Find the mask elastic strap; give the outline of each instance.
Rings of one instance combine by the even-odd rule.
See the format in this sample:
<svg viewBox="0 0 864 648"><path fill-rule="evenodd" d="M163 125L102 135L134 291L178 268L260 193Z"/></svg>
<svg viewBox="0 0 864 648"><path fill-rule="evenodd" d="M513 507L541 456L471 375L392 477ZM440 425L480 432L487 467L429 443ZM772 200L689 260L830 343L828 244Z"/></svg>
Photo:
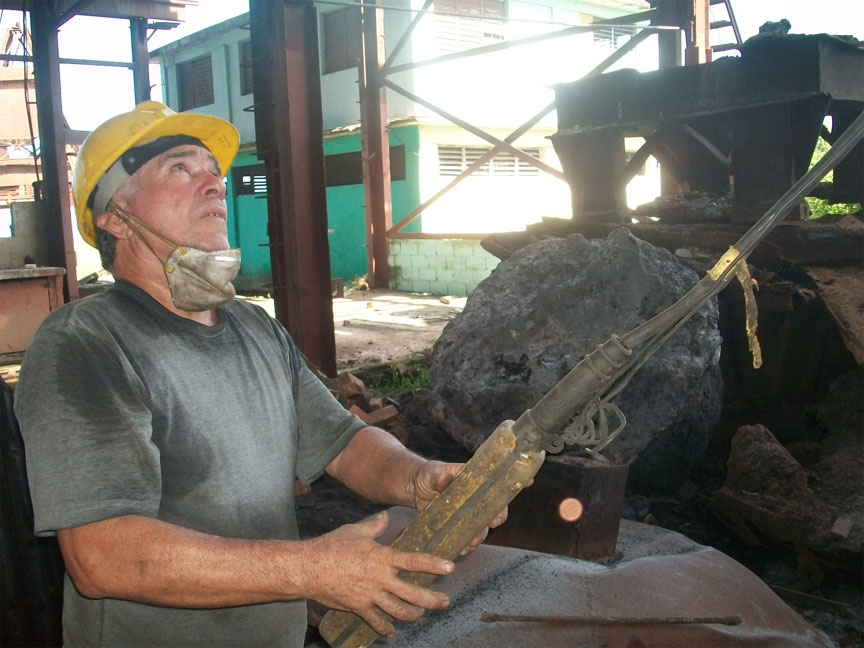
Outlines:
<svg viewBox="0 0 864 648"><path fill-rule="evenodd" d="M178 250L181 255L187 254L185 247L176 244L165 237L133 214L120 207L112 200L110 200L106 210L113 212L127 224L157 259L162 263L166 270L173 271L173 267L169 269L166 262L162 262L159 256L146 238L142 236L140 231L136 225L139 225L152 234L167 245Z"/></svg>

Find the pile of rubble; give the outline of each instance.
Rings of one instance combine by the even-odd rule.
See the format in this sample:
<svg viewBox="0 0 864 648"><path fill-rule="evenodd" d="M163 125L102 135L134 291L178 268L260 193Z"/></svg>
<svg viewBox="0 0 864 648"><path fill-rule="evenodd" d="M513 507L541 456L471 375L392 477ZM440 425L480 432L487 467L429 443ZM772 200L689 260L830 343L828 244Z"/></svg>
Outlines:
<svg viewBox="0 0 864 648"><path fill-rule="evenodd" d="M408 431L401 419L398 408L395 403L373 396L362 380L355 375L347 372L339 375L337 379L326 379L325 383L332 394L343 406L370 426L379 427L389 432L404 444L408 444Z"/></svg>

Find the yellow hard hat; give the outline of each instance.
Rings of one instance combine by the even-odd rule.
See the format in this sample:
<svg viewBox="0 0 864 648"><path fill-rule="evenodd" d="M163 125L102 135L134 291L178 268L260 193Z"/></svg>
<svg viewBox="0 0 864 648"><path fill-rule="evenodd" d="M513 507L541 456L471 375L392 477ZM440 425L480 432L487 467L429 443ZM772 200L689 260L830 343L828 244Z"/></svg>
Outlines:
<svg viewBox="0 0 864 648"><path fill-rule="evenodd" d="M166 136L185 136L199 140L216 159L223 174L227 172L239 148L239 133L232 124L220 118L197 113L177 113L161 103L154 101L146 101L139 104L130 112L120 114L110 119L91 132L80 148L73 171L72 192L79 231L86 242L95 247L95 228L91 206L89 202L94 191L107 172L121 156L131 149Z"/></svg>

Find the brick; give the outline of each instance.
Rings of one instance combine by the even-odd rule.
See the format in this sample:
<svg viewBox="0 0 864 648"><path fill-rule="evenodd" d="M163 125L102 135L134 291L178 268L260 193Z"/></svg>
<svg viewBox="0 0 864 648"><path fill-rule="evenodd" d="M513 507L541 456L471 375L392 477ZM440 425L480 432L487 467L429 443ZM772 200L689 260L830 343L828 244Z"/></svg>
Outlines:
<svg viewBox="0 0 864 648"><path fill-rule="evenodd" d="M438 296L442 296L447 294L447 284L442 281L431 282L429 293Z"/></svg>
<svg viewBox="0 0 864 648"><path fill-rule="evenodd" d="M472 241L461 241L454 244L454 254L457 256L470 257L474 255L474 246Z"/></svg>
<svg viewBox="0 0 864 648"><path fill-rule="evenodd" d="M436 269L432 268L418 268L416 276L420 280L434 281L438 279Z"/></svg>
<svg viewBox="0 0 864 648"><path fill-rule="evenodd" d="M447 268L441 268L437 270L437 277L438 281L444 282L449 284L458 280L458 274L455 270Z"/></svg>
<svg viewBox="0 0 864 648"><path fill-rule="evenodd" d="M470 270L474 270L485 269L483 259L475 256L471 256L466 258L466 268Z"/></svg>
<svg viewBox="0 0 864 648"><path fill-rule="evenodd" d="M441 269L445 268L446 262L447 257L438 255L430 257L427 257L429 266L430 268Z"/></svg>
<svg viewBox="0 0 864 648"><path fill-rule="evenodd" d="M365 422L367 422L368 413L357 405L351 405L348 411L355 415Z"/></svg>
<svg viewBox="0 0 864 648"><path fill-rule="evenodd" d="M414 268L429 268L429 260L427 256L418 254L412 258L411 265Z"/></svg>
<svg viewBox="0 0 864 648"><path fill-rule="evenodd" d="M436 255L444 257L453 256L454 252L453 242L450 240L440 240L436 242Z"/></svg>
<svg viewBox="0 0 864 648"><path fill-rule="evenodd" d="M412 291L419 293L426 293L430 292L430 282L422 280L416 280L412 282Z"/></svg>
<svg viewBox="0 0 864 648"><path fill-rule="evenodd" d="M359 395L364 397L367 401L371 396L362 380L349 373L343 373L338 376L338 388L345 398L350 399Z"/></svg>
<svg viewBox="0 0 864 648"><path fill-rule="evenodd" d="M450 268L456 270L461 269L465 269L466 265L466 257L462 256L454 256L445 257L445 267Z"/></svg>
<svg viewBox="0 0 864 648"><path fill-rule="evenodd" d="M437 241L433 240L424 239L415 241L417 248L417 254L427 256L431 256L436 254L437 246Z"/></svg>
<svg viewBox="0 0 864 648"><path fill-rule="evenodd" d="M397 409L394 405L387 405L366 414L365 422L372 426L376 426L381 425L398 417L399 413Z"/></svg>
<svg viewBox="0 0 864 648"><path fill-rule="evenodd" d="M487 255L484 261L485 261L484 265L490 272L496 268L500 264L500 260L495 257L491 255Z"/></svg>
<svg viewBox="0 0 864 648"><path fill-rule="evenodd" d="M417 241L399 241L400 247L400 253L407 256L413 256L419 253Z"/></svg>
<svg viewBox="0 0 864 648"><path fill-rule="evenodd" d="M454 281L447 284L447 294L457 296L464 296L468 294L468 288L465 282L459 281Z"/></svg>

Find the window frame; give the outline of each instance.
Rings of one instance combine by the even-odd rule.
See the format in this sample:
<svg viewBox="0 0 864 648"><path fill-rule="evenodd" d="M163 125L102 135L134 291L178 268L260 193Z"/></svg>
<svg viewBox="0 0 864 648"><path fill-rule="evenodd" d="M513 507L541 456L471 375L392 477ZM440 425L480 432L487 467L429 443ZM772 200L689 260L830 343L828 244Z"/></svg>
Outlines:
<svg viewBox="0 0 864 648"><path fill-rule="evenodd" d="M252 56L251 39L247 39L238 43L238 57L240 88L240 96L246 96L253 93L254 87Z"/></svg>
<svg viewBox="0 0 864 648"><path fill-rule="evenodd" d="M212 55L208 54L176 63L176 68L178 95L178 105L181 112L204 106L213 105L215 101ZM202 62L206 61L206 65Z"/></svg>

